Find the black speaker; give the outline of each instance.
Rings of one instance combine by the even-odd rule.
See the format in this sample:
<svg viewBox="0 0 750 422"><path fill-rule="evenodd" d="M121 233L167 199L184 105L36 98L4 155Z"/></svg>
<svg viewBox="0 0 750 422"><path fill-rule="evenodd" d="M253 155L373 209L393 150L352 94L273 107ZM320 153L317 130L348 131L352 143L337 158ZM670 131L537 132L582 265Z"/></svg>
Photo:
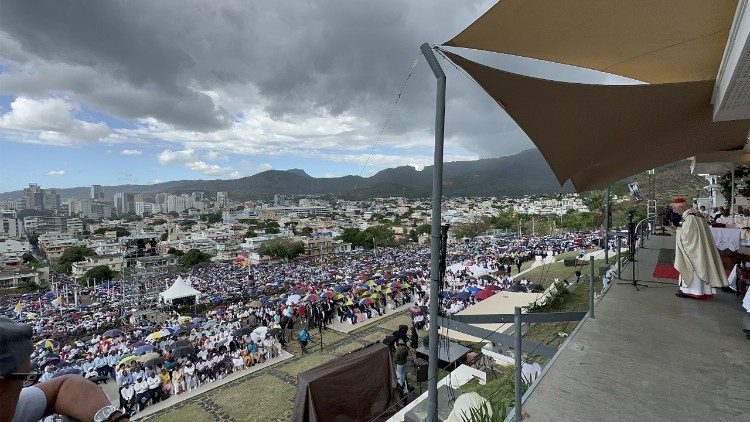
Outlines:
<svg viewBox="0 0 750 422"><path fill-rule="evenodd" d="M428 378L428 363L425 359L418 358L414 360L414 364L416 369L416 377L418 382L426 382Z"/></svg>

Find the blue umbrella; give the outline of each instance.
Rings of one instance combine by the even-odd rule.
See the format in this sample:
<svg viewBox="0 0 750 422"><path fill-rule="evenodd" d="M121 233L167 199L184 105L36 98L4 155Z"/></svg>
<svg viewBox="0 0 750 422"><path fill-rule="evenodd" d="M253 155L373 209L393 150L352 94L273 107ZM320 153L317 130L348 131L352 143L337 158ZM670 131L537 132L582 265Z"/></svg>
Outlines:
<svg viewBox="0 0 750 422"><path fill-rule="evenodd" d="M46 293L43 296L44 299L53 299L57 296L52 292L51 291Z"/></svg>
<svg viewBox="0 0 750 422"><path fill-rule="evenodd" d="M447 298L451 297L451 292L447 291L442 291L439 293L439 297L442 298Z"/></svg>
<svg viewBox="0 0 750 422"><path fill-rule="evenodd" d="M149 352L153 351L153 346L149 345L144 345L135 349L134 352L137 355L142 355Z"/></svg>
<svg viewBox="0 0 750 422"><path fill-rule="evenodd" d="M467 291L459 291L455 296L462 300L468 300L469 296L470 298L471 293Z"/></svg>
<svg viewBox="0 0 750 422"><path fill-rule="evenodd" d="M118 329L110 329L112 330L105 331L103 334L104 337L109 337L109 338L113 337L117 337L121 335L122 333L122 331Z"/></svg>
<svg viewBox="0 0 750 422"><path fill-rule="evenodd" d="M205 321L205 318L204 318L200 316L197 316L192 319L193 324L194 323L199 323Z"/></svg>
<svg viewBox="0 0 750 422"><path fill-rule="evenodd" d="M475 286L472 286L467 289L471 294L475 294L483 289L480 288Z"/></svg>
<svg viewBox="0 0 750 422"><path fill-rule="evenodd" d="M345 292L351 290L352 287L350 285L346 284L342 284L337 286L334 288L337 292Z"/></svg>
<svg viewBox="0 0 750 422"><path fill-rule="evenodd" d="M81 370L76 368L68 368L58 371L51 376L51 378L55 378L66 375L77 375L81 373Z"/></svg>
<svg viewBox="0 0 750 422"><path fill-rule="evenodd" d="M269 298L269 296L265 295L261 295L259 299L262 303L264 303L268 302Z"/></svg>

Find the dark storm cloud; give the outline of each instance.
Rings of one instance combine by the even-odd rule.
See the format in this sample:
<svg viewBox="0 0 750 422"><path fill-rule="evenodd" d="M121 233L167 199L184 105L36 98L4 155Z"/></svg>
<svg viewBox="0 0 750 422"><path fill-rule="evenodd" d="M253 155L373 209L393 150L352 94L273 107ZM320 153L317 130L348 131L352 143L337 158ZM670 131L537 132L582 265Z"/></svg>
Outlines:
<svg viewBox="0 0 750 422"><path fill-rule="evenodd" d="M40 96L59 91L122 119L150 117L181 129L208 132L230 126L243 107L259 106L276 119L299 118L322 113L332 115L348 114L367 121L373 132L378 131L423 42L438 43L446 41L488 9L492 1L393 1L213 1L25 1L1 0L0 5L0 30L23 50L26 60L35 62L35 76L13 75L6 77L0 90L16 95ZM479 156L494 156L514 152L531 145L526 137L473 82L443 61L449 77L449 94L447 136L454 142ZM387 136L396 140L405 133L430 130L434 116L434 79L422 59L388 127ZM0 53L0 59L15 63L24 63L19 52ZM231 99L220 106L211 93Z"/></svg>

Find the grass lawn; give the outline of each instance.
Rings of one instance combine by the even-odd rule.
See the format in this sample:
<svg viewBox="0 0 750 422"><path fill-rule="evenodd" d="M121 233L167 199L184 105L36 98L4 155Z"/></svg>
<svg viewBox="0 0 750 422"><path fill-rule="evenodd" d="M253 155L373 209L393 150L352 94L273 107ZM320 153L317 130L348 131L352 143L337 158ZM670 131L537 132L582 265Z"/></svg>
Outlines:
<svg viewBox="0 0 750 422"><path fill-rule="evenodd" d="M211 420L212 416L197 404L191 404L159 415L158 420L165 422L199 421L204 421Z"/></svg>
<svg viewBox="0 0 750 422"><path fill-rule="evenodd" d="M578 285L574 291L568 293L564 293L542 307L535 310L532 312L555 312L588 311L589 307L589 283L583 282ZM539 342L543 341L547 344L554 347L559 347L565 339L565 337L559 337L556 333L563 332L570 334L577 325L579 321L569 321L571 322L553 323L543 323L535 324L529 328L527 332L524 336L526 339ZM604 263L600 260L595 260L594 268L595 270L595 292L601 292L602 288L602 279L598 276L599 269ZM582 267L582 280L586 280L589 271L588 267ZM566 271L570 271L571 267L563 267ZM556 268L549 271L562 271Z"/></svg>
<svg viewBox="0 0 750 422"><path fill-rule="evenodd" d="M325 363L337 356L330 352L332 351L324 349L322 354L319 349L303 356L297 360L287 363L282 364L279 369L295 377L300 373Z"/></svg>
<svg viewBox="0 0 750 422"><path fill-rule="evenodd" d="M213 395L212 399L219 405L231 416L237 420L250 421L272 421L286 419L293 406L291 399L295 393L295 388L276 377L271 375L263 375L248 380L231 388L222 389L219 393ZM192 419L194 421L209 419Z"/></svg>

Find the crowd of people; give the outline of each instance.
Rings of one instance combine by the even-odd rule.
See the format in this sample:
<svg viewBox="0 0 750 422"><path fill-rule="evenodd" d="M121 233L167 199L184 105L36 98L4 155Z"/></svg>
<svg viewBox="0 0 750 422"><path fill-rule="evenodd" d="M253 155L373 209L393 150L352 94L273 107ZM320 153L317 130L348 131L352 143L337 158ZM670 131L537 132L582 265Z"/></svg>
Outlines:
<svg viewBox="0 0 750 422"><path fill-rule="evenodd" d="M120 394L120 407L127 413L137 412L172 395L177 395L278 356L287 341L298 341L305 353L311 329L324 329L335 322L356 324L408 304L414 319L414 330L426 328L429 323L426 313L429 287L429 248L412 245L329 257L321 262L299 260L277 264L244 267L234 264L218 263L185 271L181 276L202 293L202 304L210 309L201 315L180 316L174 309L161 305L144 314L143 310L121 306L118 282L107 282L87 289L76 285L70 277L55 275L54 285L56 290L1 298L0 307L3 314L32 325L37 341L32 361L46 379L75 373L99 383L116 381ZM452 244L448 250L445 290L441 294L441 308L445 314L455 313L502 290L529 291L536 287L524 279L511 279L513 271L518 273L522 264L538 255L554 254L576 248L573 239L528 239L501 241L489 238L479 238L469 242ZM163 289L170 285L170 280L163 280Z"/></svg>

